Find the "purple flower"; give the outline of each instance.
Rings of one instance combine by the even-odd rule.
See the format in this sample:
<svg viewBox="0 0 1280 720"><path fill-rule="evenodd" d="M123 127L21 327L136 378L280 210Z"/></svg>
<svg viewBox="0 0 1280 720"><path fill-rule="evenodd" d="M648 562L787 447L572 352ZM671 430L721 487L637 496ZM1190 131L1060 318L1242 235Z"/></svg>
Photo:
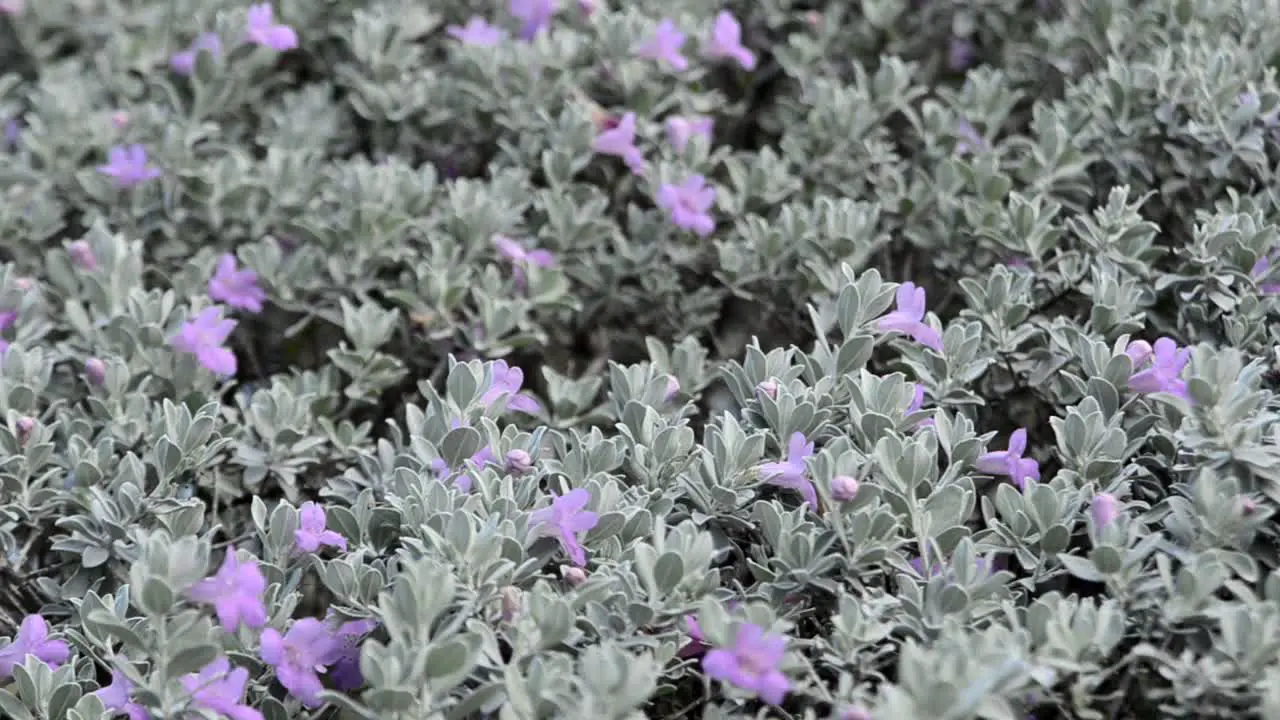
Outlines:
<svg viewBox="0 0 1280 720"><path fill-rule="evenodd" d="M8 329L14 325L18 316L17 311L2 311L0 314L0 333ZM0 337L0 355L4 354L9 349L9 343Z"/></svg>
<svg viewBox="0 0 1280 720"><path fill-rule="evenodd" d="M956 155L964 155L974 152L984 150L988 147L986 141L969 121L962 119L958 121L956 130L957 138L955 149Z"/></svg>
<svg viewBox="0 0 1280 720"><path fill-rule="evenodd" d="M15 667L24 663L27 656L33 656L53 669L66 662L70 656L70 649L65 641L49 639L49 628L47 622L41 615L33 614L24 617L17 634L8 645L0 650L0 678L10 678Z"/></svg>
<svg viewBox="0 0 1280 720"><path fill-rule="evenodd" d="M714 122L713 118L702 116L680 117L669 117L664 124L669 142L678 153L684 153L693 136L700 136L710 140Z"/></svg>
<svg viewBox="0 0 1280 720"><path fill-rule="evenodd" d="M203 51L217 58L221 53L221 42L219 36L215 33L203 33L196 38L186 50L175 53L170 59L170 68L179 75L187 76L193 73L197 62L199 53Z"/></svg>
<svg viewBox="0 0 1280 720"><path fill-rule="evenodd" d="M299 509L299 529L295 531L295 546L297 550L306 553L313 553L318 551L321 546L331 546L345 551L347 547L347 540L337 532L326 529L327 522L325 513L323 508L313 502L305 502Z"/></svg>
<svg viewBox="0 0 1280 720"><path fill-rule="evenodd" d="M1150 366L1132 375L1128 382L1129 389L1139 393L1165 392L1188 399L1186 383L1179 377L1190 360L1190 350L1186 348L1179 348L1173 339L1163 336L1155 342L1148 357L1142 357L1143 365L1149 358ZM1141 350L1137 350L1137 356L1141 358Z"/></svg>
<svg viewBox="0 0 1280 720"><path fill-rule="evenodd" d="M347 621L334 631L334 643L328 675L339 690L348 691L357 689L365 683L359 668L362 640L378 626L377 621L371 619Z"/></svg>
<svg viewBox="0 0 1280 720"><path fill-rule="evenodd" d="M554 498L550 506L532 512L530 516L530 525L537 528L538 535L556 538L574 565L581 567L586 565L586 551L578 539L577 534L586 532L595 527L598 521L598 514L584 509L592 497L585 489L575 489L565 494Z"/></svg>
<svg viewBox="0 0 1280 720"><path fill-rule="evenodd" d="M464 472L454 473L443 458L436 458L431 463L431 468L440 478L442 482L447 482L452 478L454 484L462 493L469 493L472 488L472 478ZM483 447L465 461L475 468L480 469L491 463L496 463L496 458L491 448Z"/></svg>
<svg viewBox="0 0 1280 720"><path fill-rule="evenodd" d="M707 640L695 615L689 615L684 618L685 627L691 641L678 652L678 657L683 658L694 657L704 654L709 647Z"/></svg>
<svg viewBox="0 0 1280 720"><path fill-rule="evenodd" d="M949 42L947 63L950 70L957 72L964 71L974 62L975 50L973 44L967 39L953 36Z"/></svg>
<svg viewBox="0 0 1280 720"><path fill-rule="evenodd" d="M708 677L736 686L757 696L765 702L774 705L780 704L791 685L779 668L784 657L787 640L784 636L766 633L759 626L748 623L739 626L733 645L729 648L710 650L703 659L703 669Z"/></svg>
<svg viewBox="0 0 1280 720"><path fill-rule="evenodd" d="M319 695L325 689L317 673L331 663L335 652L335 640L330 630L322 621L312 618L296 620L284 636L271 627L263 631L260 643L260 655L264 662L274 667L277 679L288 691L308 708L320 707Z"/></svg>
<svg viewBox="0 0 1280 720"><path fill-rule="evenodd" d="M12 148L16 147L21 135L22 129L20 123L15 119L8 119L4 126L4 134L5 142L8 148Z"/></svg>
<svg viewBox="0 0 1280 720"><path fill-rule="evenodd" d="M234 354L223 345L238 322L223 318L220 306L212 306L201 311L194 319L184 323L177 334L171 340L171 344L176 350L195 355L200 364L215 374L226 376L234 375L237 370L237 361Z"/></svg>
<svg viewBox="0 0 1280 720"><path fill-rule="evenodd" d="M722 10L716 17L710 34L703 47L704 56L711 59L729 59L736 60L744 70L752 71L756 66L756 59L755 54L741 44L741 28L739 23L732 13Z"/></svg>
<svg viewBox="0 0 1280 720"><path fill-rule="evenodd" d="M595 137L592 143L592 149L598 153L620 157L635 174L642 171L645 164L643 154L635 145L636 123L636 116L634 112L625 113L616 126L605 130Z"/></svg>
<svg viewBox="0 0 1280 720"><path fill-rule="evenodd" d="M86 240L81 239L70 242L67 246L68 253L73 263L79 268L85 271L90 272L96 271L100 267L92 248Z"/></svg>
<svg viewBox="0 0 1280 720"><path fill-rule="evenodd" d="M492 382L479 401L487 407L505 396L507 409L530 414L537 414L541 409L539 403L534 399L528 396L519 394L523 381L523 370L518 367L511 367L503 360L496 360L491 365Z"/></svg>
<svg viewBox="0 0 1280 720"><path fill-rule="evenodd" d="M241 702L248 684L249 676L248 671L243 668L231 669L229 660L224 656L212 662L198 673L184 676L181 680L183 686L189 695L195 708L208 710L226 716L232 720L264 720L261 712Z"/></svg>
<svg viewBox="0 0 1280 720"><path fill-rule="evenodd" d="M1267 256L1263 256L1255 263L1250 272L1250 277L1256 281L1265 278L1269 272L1271 264L1271 258ZM1280 294L1280 283L1263 283L1259 285L1259 290L1264 294Z"/></svg>
<svg viewBox="0 0 1280 720"><path fill-rule="evenodd" d="M285 24L275 23L272 3L261 3L249 7L247 15L247 39L251 43L263 46L281 52L293 49L298 46L298 38L294 29Z"/></svg>
<svg viewBox="0 0 1280 720"><path fill-rule="evenodd" d="M1040 480L1039 462L1031 458L1024 458L1023 454L1026 448L1027 438L1025 428L1019 428L1012 433L1009 439L1007 450L987 452L979 457L975 464L978 470L987 474L1008 476L1019 489L1024 488L1027 480Z"/></svg>
<svg viewBox="0 0 1280 720"><path fill-rule="evenodd" d="M686 38L671 19L664 19L656 26L653 36L643 42L635 49L635 53L640 57L660 62L664 62L676 70L681 71L687 69L688 61L680 52Z"/></svg>
<svg viewBox="0 0 1280 720"><path fill-rule="evenodd" d="M818 507L816 491L809 477L805 460L813 455L814 444L808 441L803 433L795 432L790 438L786 461L762 463L758 469L763 481L768 484L798 491L806 502L816 511Z"/></svg>
<svg viewBox="0 0 1280 720"><path fill-rule="evenodd" d="M514 276L517 286L524 290L527 280L524 267L530 265L545 268L555 267L556 263L555 257L549 251L542 249L529 249L513 239L502 235L495 235L493 241L500 255L508 259L512 263Z"/></svg>
<svg viewBox="0 0 1280 720"><path fill-rule="evenodd" d="M121 188L130 188L149 180L160 177L161 171L157 168L149 164L145 148L137 143L129 146L119 146L109 150L108 164L97 167L99 172L115 179L117 186Z"/></svg>
<svg viewBox="0 0 1280 720"><path fill-rule="evenodd" d="M925 399L925 387L921 384L915 382L912 399L905 410L904 414L908 416L922 411ZM935 419L931 417L925 419L919 423L918 427L935 426Z"/></svg>
<svg viewBox="0 0 1280 720"><path fill-rule="evenodd" d="M879 320L878 327L881 332L895 332L905 334L922 344L940 353L944 350L939 332L924 322L926 299L925 290L909 281L900 285L896 294L897 309L889 313Z"/></svg>
<svg viewBox="0 0 1280 720"><path fill-rule="evenodd" d="M1097 493L1091 502L1090 511L1091 518L1095 529L1100 530L1113 523L1118 516L1120 511L1119 504L1116 498L1108 493Z"/></svg>
<svg viewBox="0 0 1280 720"><path fill-rule="evenodd" d="M465 26L451 25L445 30L448 34L465 45L484 47L490 47L495 46L503 40L505 33L499 28L490 24L483 18L479 16L472 16Z"/></svg>
<svg viewBox="0 0 1280 720"><path fill-rule="evenodd" d="M527 41L532 40L535 36L549 25L552 17L556 11L556 0L511 0L510 5L510 14L522 22L520 38Z"/></svg>
<svg viewBox="0 0 1280 720"><path fill-rule="evenodd" d="M258 285L258 274L250 269L238 270L236 258L233 254L227 253L220 258L214 274L208 282L208 293L213 300L255 313L261 312L267 294Z"/></svg>
<svg viewBox="0 0 1280 720"><path fill-rule="evenodd" d="M113 711L117 714L125 714L131 720L150 720L150 714L143 706L130 700L135 686L121 671L112 669L111 681L108 686L101 688L93 693L103 704L106 709Z"/></svg>
<svg viewBox="0 0 1280 720"><path fill-rule="evenodd" d="M679 185L665 184L660 187L656 200L657 205L668 212L671 220L677 227L692 231L703 237L711 234L715 227L715 221L709 212L715 200L715 189L707 184L704 177L700 175L692 175Z"/></svg>
<svg viewBox="0 0 1280 720"><path fill-rule="evenodd" d="M234 632L241 623L253 628L259 628L266 624L267 612L262 598L268 584L254 559L241 563L236 554L234 546L229 546L226 552L223 563L215 574L196 583L188 592L189 597L195 601L214 605L215 611L222 627L228 631Z"/></svg>

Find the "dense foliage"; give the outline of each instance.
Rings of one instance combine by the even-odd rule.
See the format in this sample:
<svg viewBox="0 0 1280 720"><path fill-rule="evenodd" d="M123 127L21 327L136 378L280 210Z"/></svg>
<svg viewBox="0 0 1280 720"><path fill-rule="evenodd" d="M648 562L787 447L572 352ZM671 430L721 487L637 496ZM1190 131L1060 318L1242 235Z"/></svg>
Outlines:
<svg viewBox="0 0 1280 720"><path fill-rule="evenodd" d="M0 0L0 332L0 697L0 716L22 720L142 718L593 719L783 717L897 720L1280 717L1280 401L1277 397L1280 195L1280 3L1275 0L864 0L634 0L284 0Z"/></svg>

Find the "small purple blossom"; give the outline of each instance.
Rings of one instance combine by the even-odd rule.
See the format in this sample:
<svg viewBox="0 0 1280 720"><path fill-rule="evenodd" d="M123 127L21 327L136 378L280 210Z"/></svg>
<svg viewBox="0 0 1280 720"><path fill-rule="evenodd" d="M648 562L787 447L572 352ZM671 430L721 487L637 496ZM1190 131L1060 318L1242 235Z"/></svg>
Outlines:
<svg viewBox="0 0 1280 720"><path fill-rule="evenodd" d="M176 53L170 58L169 64L172 71L180 75L187 76L191 75L194 71L200 52L206 52L213 57L219 57L222 51L221 40L217 34L209 32L199 35L187 49Z"/></svg>
<svg viewBox="0 0 1280 720"><path fill-rule="evenodd" d="M816 511L819 507L815 488L808 476L806 459L812 456L814 451L814 444L808 440L802 432L794 432L789 441L787 457L784 461L763 463L758 468L761 479L767 484L798 491L806 502Z"/></svg>
<svg viewBox="0 0 1280 720"><path fill-rule="evenodd" d="M709 235L715 230L715 221L710 212L715 199L715 189L707 184L705 178L700 175L692 175L680 184L663 184L657 194L656 203L659 207L667 211L673 224L682 229L688 230L704 237Z"/></svg>
<svg viewBox="0 0 1280 720"><path fill-rule="evenodd" d="M830 487L833 499L839 502L848 502L855 499L860 488L860 485L856 479L847 475L839 475L831 479Z"/></svg>
<svg viewBox="0 0 1280 720"><path fill-rule="evenodd" d="M973 64L975 57L975 49L973 43L967 39L953 36L950 40L948 48L947 60L948 68L954 72L962 72Z"/></svg>
<svg viewBox="0 0 1280 720"><path fill-rule="evenodd" d="M17 119L10 119L5 122L4 129L4 137L7 148L11 149L17 146L22 130L21 125Z"/></svg>
<svg viewBox="0 0 1280 720"><path fill-rule="evenodd" d="M780 669L785 653L787 639L782 635L767 633L757 625L748 623L739 626L733 644L728 648L713 649L704 656L702 666L708 677L733 685L757 696L765 702L774 705L780 704L790 688L790 683Z"/></svg>
<svg viewBox="0 0 1280 720"><path fill-rule="evenodd" d="M895 332L905 334L923 345L940 353L944 352L940 333L924 322L926 307L926 297L924 288L917 287L913 282L907 282L900 285L896 294L896 310L892 311L879 320L878 327L881 332Z"/></svg>
<svg viewBox="0 0 1280 720"><path fill-rule="evenodd" d="M67 246L68 253L74 265L80 269L89 272L95 271L99 268L99 264L92 248L86 240L81 239L70 242Z"/></svg>
<svg viewBox="0 0 1280 720"><path fill-rule="evenodd" d="M346 539L338 533L327 529L327 522L324 509L320 506L313 502L305 502L299 509L299 527L295 532L295 546L297 550L306 553L315 553L323 546L331 546L344 551L348 548Z"/></svg>
<svg viewBox="0 0 1280 720"><path fill-rule="evenodd" d="M359 668L362 642L369 633L376 629L378 622L372 619L346 621L333 632L333 644L328 675L339 690L348 691L357 689L365 683Z"/></svg>
<svg viewBox="0 0 1280 720"><path fill-rule="evenodd" d="M199 672L184 676L180 681L190 697L192 706L226 716L232 720L263 720L263 715L256 709L242 703L249 679L249 672L244 668L231 668L229 660L224 656L215 660Z"/></svg>
<svg viewBox="0 0 1280 720"><path fill-rule="evenodd" d="M1256 281L1264 279L1269 274L1271 263L1271 257L1267 256L1263 256L1255 263L1250 272L1250 278ZM1259 290L1264 294L1280 294L1280 283L1270 283L1264 282L1259 285Z"/></svg>
<svg viewBox="0 0 1280 720"><path fill-rule="evenodd" d="M257 273L248 269L238 270L236 258L232 253L227 253L220 258L214 274L208 282L208 293L213 300L254 313L261 312L267 295L259 286Z"/></svg>
<svg viewBox="0 0 1280 720"><path fill-rule="evenodd" d="M458 40L465 45L480 47L492 47L501 43L505 36L505 32L490 23L480 16L472 16L464 26L452 25L446 28L446 32L452 37Z"/></svg>
<svg viewBox="0 0 1280 720"><path fill-rule="evenodd" d="M1093 497L1090 507L1090 514L1095 530L1100 530L1112 524L1119 515L1120 509L1118 500L1112 495L1108 493L1099 493Z"/></svg>
<svg viewBox="0 0 1280 720"><path fill-rule="evenodd" d="M259 628L266 624L267 614L263 599L267 583L255 560L251 559L242 563L237 556L233 545L226 550L223 563L215 574L196 583L188 592L189 597L194 601L213 605L220 623L225 630L233 632L242 624L252 628Z"/></svg>
<svg viewBox="0 0 1280 720"><path fill-rule="evenodd" d="M688 61L680 51L686 39L685 34L680 31L671 19L663 19L657 25L652 36L636 47L635 52L639 57L665 63L677 71L682 71L688 68Z"/></svg>
<svg viewBox="0 0 1280 720"><path fill-rule="evenodd" d="M1146 357L1142 357L1142 363L1135 362L1135 368L1149 360L1149 366L1133 374L1128 381L1128 387L1135 392L1142 393L1166 392L1188 400L1186 383L1180 376L1190 359L1190 348L1179 348L1173 338L1161 337L1151 347L1151 351Z"/></svg>
<svg viewBox="0 0 1280 720"><path fill-rule="evenodd" d="M689 615L684 618L685 629L691 641L678 652L678 657L685 658L703 655L709 648L706 638L695 615Z"/></svg>
<svg viewBox="0 0 1280 720"><path fill-rule="evenodd" d="M131 720L150 720L150 714L144 707L131 699L134 688L134 684L121 671L112 669L111 682L108 686L101 688L93 693L103 704L105 708L119 714L125 714Z"/></svg>
<svg viewBox="0 0 1280 720"><path fill-rule="evenodd" d="M586 489L575 489L563 495L554 498L550 506L532 512L530 516L530 525L536 528L539 535L557 539L573 564L583 568L587 562L585 549L578 539L578 534L587 532L598 524L598 515L585 509L591 498Z"/></svg>
<svg viewBox="0 0 1280 720"><path fill-rule="evenodd" d="M712 59L729 59L737 61L744 70L751 71L756 67L756 55L741 44L741 26L733 14L727 11L721 11L716 17L710 34L703 46L703 56Z"/></svg>
<svg viewBox="0 0 1280 720"><path fill-rule="evenodd" d="M985 139L968 120L962 119L957 122L956 130L957 140L955 147L956 154L961 156L975 152L986 150L988 146Z"/></svg>
<svg viewBox="0 0 1280 720"><path fill-rule="evenodd" d="M545 268L555 267L556 263L555 256L549 251L542 249L529 249L515 240L503 235L495 235L493 241L499 254L511 262L516 283L522 291L526 286L527 280L525 268L529 265Z"/></svg>
<svg viewBox="0 0 1280 720"><path fill-rule="evenodd" d="M592 148L595 152L620 158L635 173L639 173L644 169L645 163L643 154L635 144L636 126L636 116L634 112L626 112L616 126L604 130L595 137L592 143Z"/></svg>
<svg viewBox="0 0 1280 720"><path fill-rule="evenodd" d="M331 663L335 648L335 640L329 628L321 621L314 618L304 618L295 621L284 636L271 627L263 631L260 643L260 654L263 661L272 666L281 685L308 708L318 708L321 703L319 697L324 688L317 673Z"/></svg>
<svg viewBox="0 0 1280 720"><path fill-rule="evenodd" d="M702 116L696 116L682 117L676 116L667 118L665 125L668 141L677 153L684 153L693 136L699 136L710 140L714 122L713 118Z"/></svg>
<svg viewBox="0 0 1280 720"><path fill-rule="evenodd" d="M925 400L925 389L923 385L918 383L913 383L913 396L905 411L904 415L909 416L922 411ZM918 424L918 428L933 426L936 424L934 418L930 417L923 420Z"/></svg>
<svg viewBox="0 0 1280 720"><path fill-rule="evenodd" d="M90 385L101 387L105 382L106 368L105 363L100 358L92 357L86 360L84 366L84 374Z"/></svg>
<svg viewBox="0 0 1280 720"><path fill-rule="evenodd" d="M7 330L14 325L19 314L15 311L0 311L0 332ZM0 337L0 356L9 349L9 343Z"/></svg>
<svg viewBox="0 0 1280 720"><path fill-rule="evenodd" d="M496 360L491 365L491 385L481 398L481 403L488 407L505 396L507 409L530 414L536 414L541 411L541 406L534 398L519 394L523 383L523 370L518 367L511 367L503 360Z"/></svg>
<svg viewBox="0 0 1280 720"><path fill-rule="evenodd" d="M171 345L180 352L194 354L201 365L218 375L231 376L237 372L237 361L233 352L223 346L238 321L223 318L220 306L212 306L203 310L193 319L183 324L176 335L171 340Z"/></svg>
<svg viewBox="0 0 1280 720"><path fill-rule="evenodd" d="M298 46L298 38L294 29L287 25L275 22L273 8L271 3L261 3L249 7L247 15L247 28L246 35L249 42L281 52L291 50Z"/></svg>
<svg viewBox="0 0 1280 720"><path fill-rule="evenodd" d="M133 187L146 181L160 177L161 171L149 163L146 150L142 145L135 144L127 146L119 146L109 150L108 163L97 168L99 172L114 179L118 187L125 189Z"/></svg>
<svg viewBox="0 0 1280 720"><path fill-rule="evenodd" d="M53 669L66 662L70 656L70 648L65 641L49 639L49 627L42 615L32 614L24 617L16 635L7 646L0 648L0 679L6 679L12 676L15 667L24 663L27 656L33 656Z"/></svg>
<svg viewBox="0 0 1280 720"><path fill-rule="evenodd" d="M549 26L552 18L556 11L556 0L511 0L509 8L512 16L521 21L522 25L520 38L527 41L531 40L540 32Z"/></svg>
<svg viewBox="0 0 1280 720"><path fill-rule="evenodd" d="M1025 428L1019 428L1012 433L1008 442L1008 449L1001 451L990 451L980 456L974 463L978 470L987 474L1008 476L1019 489L1024 489L1027 480L1040 481L1040 472L1038 462L1031 458L1024 458L1022 454L1026 451L1027 435Z"/></svg>

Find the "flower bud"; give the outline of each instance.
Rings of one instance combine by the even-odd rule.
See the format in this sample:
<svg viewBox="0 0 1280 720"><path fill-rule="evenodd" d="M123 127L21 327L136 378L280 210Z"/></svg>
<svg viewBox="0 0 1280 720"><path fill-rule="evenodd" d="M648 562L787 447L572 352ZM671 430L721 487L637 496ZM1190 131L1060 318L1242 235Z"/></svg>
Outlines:
<svg viewBox="0 0 1280 720"><path fill-rule="evenodd" d="M98 358L95 357L87 359L84 366L84 373L89 383L95 386L101 386L105 380L106 367L104 362Z"/></svg>
<svg viewBox="0 0 1280 720"><path fill-rule="evenodd" d="M502 619L505 623L513 621L520 611L522 606L521 599L521 595L519 589L513 586L508 586L503 589L501 594L502 610Z"/></svg>
<svg viewBox="0 0 1280 720"><path fill-rule="evenodd" d="M570 586L577 587L584 583L587 578L585 570L581 568L573 566L561 566L561 573L563 578Z"/></svg>
<svg viewBox="0 0 1280 720"><path fill-rule="evenodd" d="M756 388L756 392L776 399L779 388L778 384L773 380L767 380L758 384Z"/></svg>
<svg viewBox="0 0 1280 720"><path fill-rule="evenodd" d="M118 130L122 130L130 123L130 115L126 112L122 110L117 110L111 114L111 124Z"/></svg>
<svg viewBox="0 0 1280 720"><path fill-rule="evenodd" d="M859 489L859 484L857 480L852 477L845 475L840 475L833 478L831 482L831 487L832 497L839 502L847 502L853 500L856 496Z"/></svg>
<svg viewBox="0 0 1280 720"><path fill-rule="evenodd" d="M1258 511L1258 505L1256 501L1249 497L1243 496L1240 503L1241 514L1245 516L1250 516L1254 514Z"/></svg>
<svg viewBox="0 0 1280 720"><path fill-rule="evenodd" d="M599 8L599 0L577 0L577 6L583 17L591 17Z"/></svg>
<svg viewBox="0 0 1280 720"><path fill-rule="evenodd" d="M1136 340L1129 343L1124 352L1131 360L1135 370L1146 362L1150 358L1153 353L1153 348L1148 342L1141 340Z"/></svg>
<svg viewBox="0 0 1280 720"><path fill-rule="evenodd" d="M0 14L16 16L22 13L25 7L25 0L0 0Z"/></svg>
<svg viewBox="0 0 1280 720"><path fill-rule="evenodd" d="M680 390L681 386L677 378L672 375L667 375L666 382L666 387L665 400L670 401L676 397Z"/></svg>
<svg viewBox="0 0 1280 720"><path fill-rule="evenodd" d="M1091 516L1095 529L1102 529L1113 523L1119 514L1119 503L1113 495L1106 493L1100 493L1094 496L1090 509Z"/></svg>
<svg viewBox="0 0 1280 720"><path fill-rule="evenodd" d="M76 266L83 270L92 272L98 269L98 263L92 249L87 241L83 240L77 240L68 244L67 250Z"/></svg>
<svg viewBox="0 0 1280 720"><path fill-rule="evenodd" d="M872 720L871 714L866 710L860 707L848 707L840 711L838 716L839 720Z"/></svg>
<svg viewBox="0 0 1280 720"><path fill-rule="evenodd" d="M521 476L527 474L533 470L533 461L529 453L520 449L513 449L506 454L505 463L505 472L510 475Z"/></svg>
<svg viewBox="0 0 1280 720"><path fill-rule="evenodd" d="M28 416L20 417L16 422L16 436L20 445L25 445L36 426L36 420Z"/></svg>
<svg viewBox="0 0 1280 720"><path fill-rule="evenodd" d="M31 292L36 286L34 279L27 277L20 277L15 280L15 284L18 289L24 292Z"/></svg>

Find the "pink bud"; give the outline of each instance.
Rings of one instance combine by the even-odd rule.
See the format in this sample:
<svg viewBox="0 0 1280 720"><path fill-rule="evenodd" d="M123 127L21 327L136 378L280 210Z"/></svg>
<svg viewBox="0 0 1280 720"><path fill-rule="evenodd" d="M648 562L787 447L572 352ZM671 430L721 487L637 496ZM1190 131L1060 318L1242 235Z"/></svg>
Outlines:
<svg viewBox="0 0 1280 720"><path fill-rule="evenodd" d="M505 622L511 622L519 613L521 609L521 597L519 589L513 586L506 586L501 593L502 607L502 620Z"/></svg>
<svg viewBox="0 0 1280 720"><path fill-rule="evenodd" d="M1130 358L1135 369L1144 364L1151 356L1153 352L1152 346L1144 340L1137 340L1131 342L1124 352Z"/></svg>
<svg viewBox="0 0 1280 720"><path fill-rule="evenodd" d="M872 720L871 713L860 707L849 707L842 710L838 716L839 720Z"/></svg>
<svg viewBox="0 0 1280 720"><path fill-rule="evenodd" d="M564 579L570 586L577 587L584 583L587 578L586 573L582 568L571 566L561 566L561 572Z"/></svg>
<svg viewBox="0 0 1280 720"><path fill-rule="evenodd" d="M856 496L859 489L859 484L857 480L852 477L845 475L840 475L833 478L831 482L831 488L832 496L836 501L843 502L847 502L853 500Z"/></svg>
<svg viewBox="0 0 1280 720"><path fill-rule="evenodd" d="M505 470L508 474L518 476L524 475L530 472L533 468L533 461L529 453L520 449L513 449L507 453L505 460Z"/></svg>
<svg viewBox="0 0 1280 720"><path fill-rule="evenodd" d="M758 384L756 389L758 393L763 394L776 399L779 388L778 384L772 380L767 380Z"/></svg>
<svg viewBox="0 0 1280 720"><path fill-rule="evenodd" d="M1098 493L1093 499L1090 509L1092 519L1095 529L1102 529L1113 523L1119 514L1119 503L1113 495L1106 493Z"/></svg>
<svg viewBox="0 0 1280 720"><path fill-rule="evenodd" d="M121 109L112 113L111 118L112 125L118 130L122 130L130 123L130 115Z"/></svg>
<svg viewBox="0 0 1280 720"><path fill-rule="evenodd" d="M668 374L666 381L666 388L665 401L671 401L679 393L681 386L678 380L675 376Z"/></svg>
<svg viewBox="0 0 1280 720"><path fill-rule="evenodd" d="M15 284L22 292L31 292L35 287L35 281L29 277L20 277L15 280Z"/></svg>
<svg viewBox="0 0 1280 720"><path fill-rule="evenodd" d="M20 445L25 445L36 426L36 422L33 418L25 416L18 419L16 423L16 435Z"/></svg>
<svg viewBox="0 0 1280 720"><path fill-rule="evenodd" d="M106 367L104 362L98 358L94 357L86 360L84 367L84 372L87 379L90 384L96 386L101 386L105 380Z"/></svg>
<svg viewBox="0 0 1280 720"><path fill-rule="evenodd" d="M1240 505L1241 507L1241 513L1246 516L1250 516L1257 512L1258 508L1256 501L1248 497L1242 497Z"/></svg>
<svg viewBox="0 0 1280 720"><path fill-rule="evenodd" d="M816 11L808 11L803 16L805 23L812 27L817 27L820 23L822 19L822 15Z"/></svg>
<svg viewBox="0 0 1280 720"><path fill-rule="evenodd" d="M0 0L0 14L3 14L15 16L23 12L25 5L25 0Z"/></svg>
<svg viewBox="0 0 1280 720"><path fill-rule="evenodd" d="M92 249L87 241L83 240L77 240L68 244L67 249L73 261L80 269L91 272L98 269L98 263Z"/></svg>
<svg viewBox="0 0 1280 720"><path fill-rule="evenodd" d="M584 17L589 17L595 13L599 8L599 0L578 0L577 5L580 12Z"/></svg>

